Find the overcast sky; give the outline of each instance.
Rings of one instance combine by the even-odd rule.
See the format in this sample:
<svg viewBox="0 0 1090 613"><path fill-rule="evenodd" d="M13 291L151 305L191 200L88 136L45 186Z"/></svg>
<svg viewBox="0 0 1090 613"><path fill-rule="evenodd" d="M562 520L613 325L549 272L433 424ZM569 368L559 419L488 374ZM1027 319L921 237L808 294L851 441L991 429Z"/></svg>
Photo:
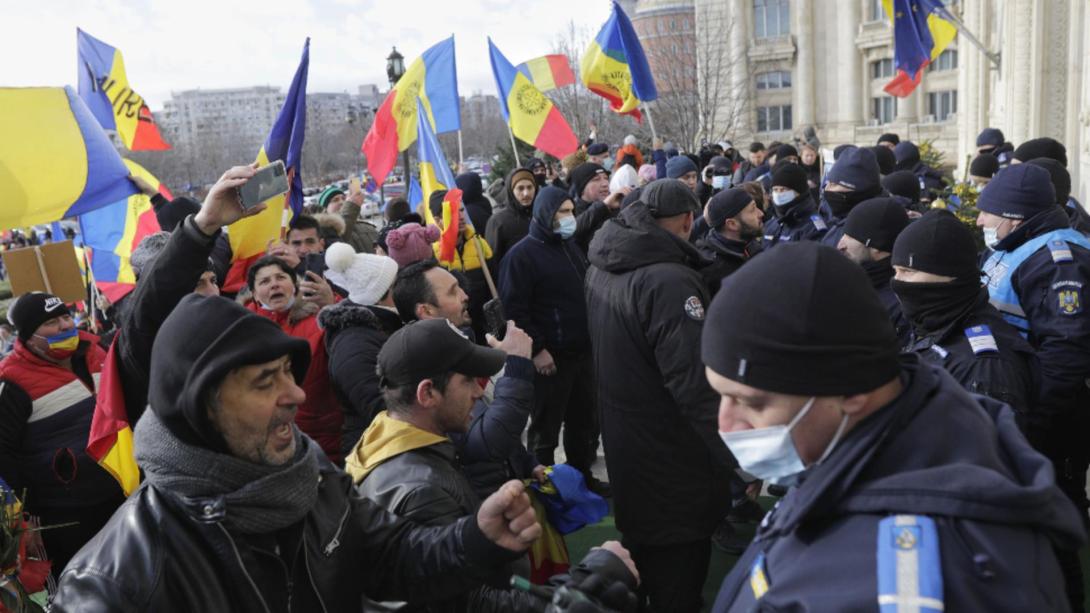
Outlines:
<svg viewBox="0 0 1090 613"><path fill-rule="evenodd" d="M312 37L308 92L356 92L359 84L374 83L386 89L385 58L395 44L408 63L431 45L454 33L460 94L495 93L487 53L487 35L514 64L549 52L572 20L592 37L609 15L611 0L262 0L39 0L30 2L6 2L0 24L0 57L8 58L0 72L0 86L76 85L76 27L122 51L130 84L157 111L174 90L272 85L287 89L299 60L305 37Z"/></svg>

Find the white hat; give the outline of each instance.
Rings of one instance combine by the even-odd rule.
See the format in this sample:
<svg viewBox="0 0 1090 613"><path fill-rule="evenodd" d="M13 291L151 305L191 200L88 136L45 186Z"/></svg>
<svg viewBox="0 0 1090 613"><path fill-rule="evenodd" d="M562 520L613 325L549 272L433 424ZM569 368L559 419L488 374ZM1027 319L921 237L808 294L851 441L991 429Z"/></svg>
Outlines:
<svg viewBox="0 0 1090 613"><path fill-rule="evenodd" d="M625 187L630 188L634 188L638 186L638 173L633 167L627 164L623 164L620 168L615 171L611 177L610 182L610 192L615 193L619 192Z"/></svg>
<svg viewBox="0 0 1090 613"><path fill-rule="evenodd" d="M391 258L374 254L356 253L350 245L339 241L330 246L325 253L325 260L328 268L325 272L326 278L349 292L349 299L356 304L365 305L375 305L387 292L395 280L398 269L397 263Z"/></svg>
<svg viewBox="0 0 1090 613"><path fill-rule="evenodd" d="M635 136L630 134L624 138L623 143L625 145L637 145L637 140Z"/></svg>

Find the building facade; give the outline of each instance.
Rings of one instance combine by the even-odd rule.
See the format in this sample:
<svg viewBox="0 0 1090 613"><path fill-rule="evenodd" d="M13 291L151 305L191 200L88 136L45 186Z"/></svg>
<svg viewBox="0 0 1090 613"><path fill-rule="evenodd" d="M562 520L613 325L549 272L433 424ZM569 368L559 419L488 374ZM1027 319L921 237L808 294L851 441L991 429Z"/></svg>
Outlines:
<svg viewBox="0 0 1090 613"><path fill-rule="evenodd" d="M285 96L278 87L258 86L254 87L207 90L198 89L172 93L171 98L165 102L163 111L157 115L167 141L182 147L192 147L201 142L218 142L236 144L242 149L256 152L263 143L283 104Z"/></svg>

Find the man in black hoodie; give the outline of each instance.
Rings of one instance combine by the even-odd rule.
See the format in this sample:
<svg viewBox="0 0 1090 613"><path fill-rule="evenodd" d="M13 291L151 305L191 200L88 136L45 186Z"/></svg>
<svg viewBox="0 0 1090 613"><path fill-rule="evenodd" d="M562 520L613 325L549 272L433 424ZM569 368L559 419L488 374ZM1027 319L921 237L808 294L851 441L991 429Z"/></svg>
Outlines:
<svg viewBox="0 0 1090 613"><path fill-rule="evenodd" d="M485 229L493 211L491 204L484 196L482 180L479 174L475 172L468 172L458 175L455 179L456 185L462 192L462 201L474 228Z"/></svg>
<svg viewBox="0 0 1090 613"><path fill-rule="evenodd" d="M941 193L945 186L942 173L922 162L919 147L910 141L903 141L897 145L894 151L896 159L895 170L907 170L915 174L921 184L921 201L928 203L934 200Z"/></svg>
<svg viewBox="0 0 1090 613"><path fill-rule="evenodd" d="M662 179L644 186L640 198L602 228L591 243L589 271L585 288L606 459L614 492L617 527L641 571L641 590L655 611L697 611L701 605L701 591L708 568L712 534L730 507L733 459L715 434L716 396L702 376L698 349L708 295L699 271L705 260L687 240L699 206L695 194L679 180Z"/></svg>
<svg viewBox="0 0 1090 613"><path fill-rule="evenodd" d="M820 240L824 244L836 248L843 233L843 226L850 211L861 202L885 194L881 184L880 172L874 152L866 148L851 148L844 151L827 174L827 183L822 194L822 202L820 207L827 217L828 230Z"/></svg>
<svg viewBox="0 0 1090 613"><path fill-rule="evenodd" d="M486 241L492 249L494 266L501 266L503 257L510 249L528 234L533 202L538 190L534 175L526 168L516 168L510 172L505 180L506 194L506 203L493 214L488 220L485 233Z"/></svg>

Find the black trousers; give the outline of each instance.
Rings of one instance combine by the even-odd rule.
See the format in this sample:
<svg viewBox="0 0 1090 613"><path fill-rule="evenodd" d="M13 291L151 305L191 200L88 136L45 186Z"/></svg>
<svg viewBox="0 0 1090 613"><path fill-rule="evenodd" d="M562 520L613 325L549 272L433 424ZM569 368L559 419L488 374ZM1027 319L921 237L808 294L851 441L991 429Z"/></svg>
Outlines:
<svg viewBox="0 0 1090 613"><path fill-rule="evenodd" d="M629 549L640 575L639 596L648 602L650 609L653 613L696 613L703 608L702 590L708 573L711 550L711 540L707 539L690 543L663 545L644 545L623 543Z"/></svg>
<svg viewBox="0 0 1090 613"><path fill-rule="evenodd" d="M119 489L116 498L108 502L83 507L44 509L39 512L40 526L45 527L71 523L76 525L44 530L40 532L47 556L53 562L51 570L54 577L59 579L64 568L70 560L107 522L125 499Z"/></svg>
<svg viewBox="0 0 1090 613"><path fill-rule="evenodd" d="M552 465L554 452L559 443L560 429L564 426L564 448L568 464L587 474L596 459L599 434L599 421L597 410L591 353L587 351L578 353L552 353L557 370L552 376L534 375L535 395L533 413L528 435L528 446L541 464Z"/></svg>

